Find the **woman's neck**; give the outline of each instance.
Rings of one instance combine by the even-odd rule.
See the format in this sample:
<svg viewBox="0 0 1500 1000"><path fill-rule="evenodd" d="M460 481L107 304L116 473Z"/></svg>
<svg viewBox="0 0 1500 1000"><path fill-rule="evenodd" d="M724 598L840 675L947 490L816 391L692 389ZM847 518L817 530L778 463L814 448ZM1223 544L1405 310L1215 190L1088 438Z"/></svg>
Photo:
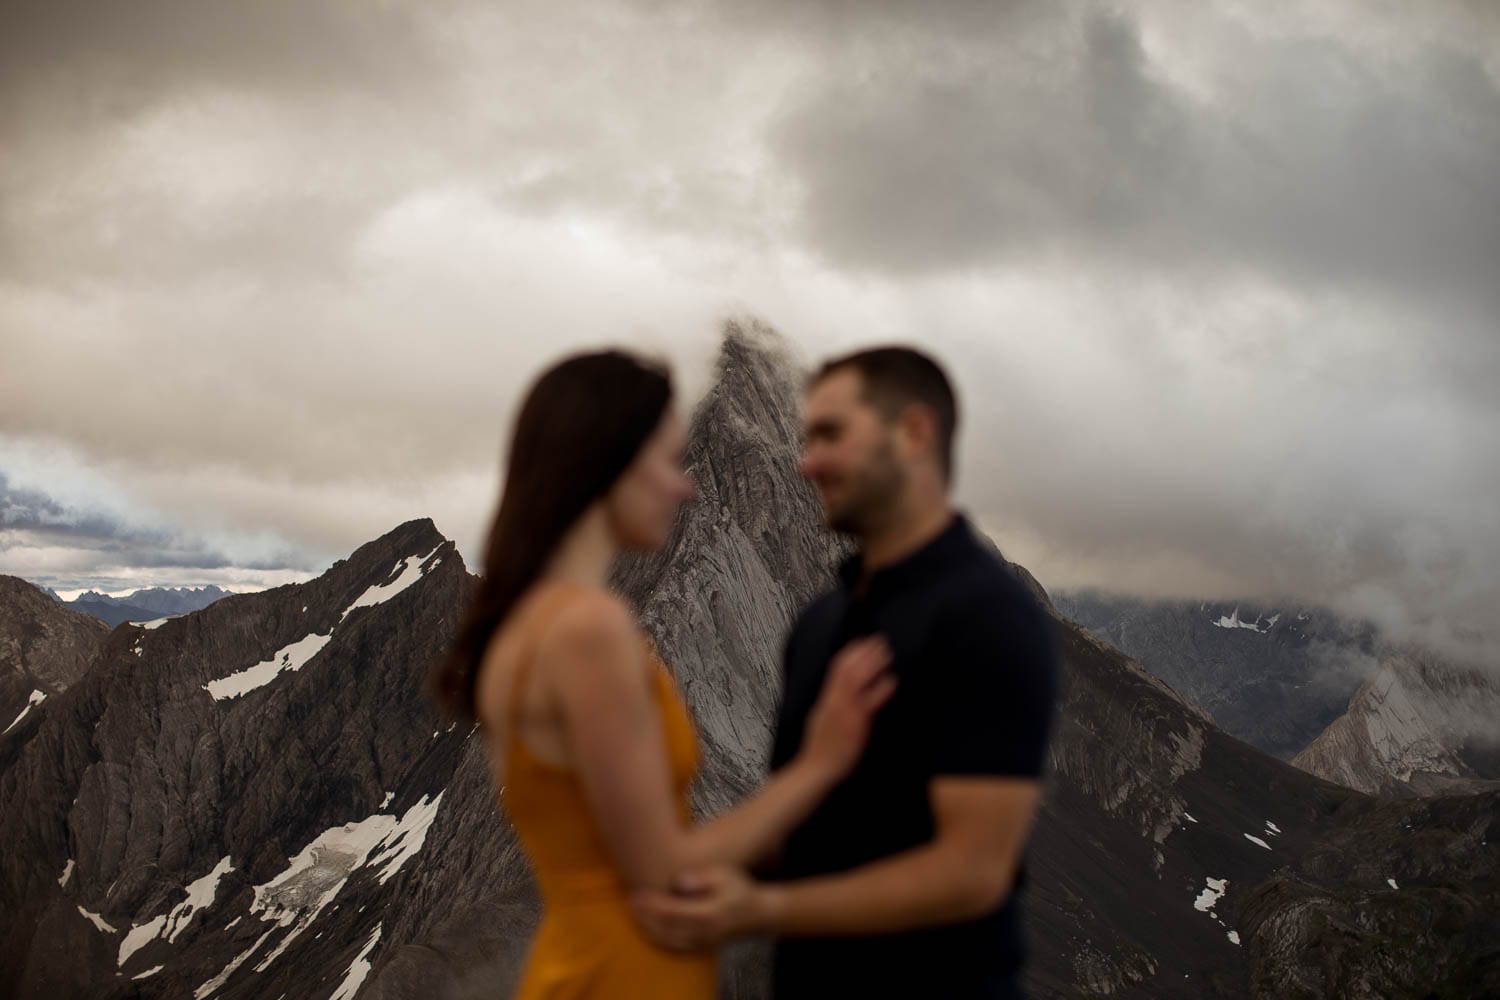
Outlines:
<svg viewBox="0 0 1500 1000"><path fill-rule="evenodd" d="M604 588L607 584L609 576L619 550L602 506L595 506L585 513L560 541L542 574L544 579L562 580Z"/></svg>

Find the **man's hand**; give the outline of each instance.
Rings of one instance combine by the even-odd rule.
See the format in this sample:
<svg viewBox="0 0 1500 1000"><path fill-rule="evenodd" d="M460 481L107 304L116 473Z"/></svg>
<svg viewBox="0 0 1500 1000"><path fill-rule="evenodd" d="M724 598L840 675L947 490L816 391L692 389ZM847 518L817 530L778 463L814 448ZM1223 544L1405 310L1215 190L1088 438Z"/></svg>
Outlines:
<svg viewBox="0 0 1500 1000"><path fill-rule="evenodd" d="M736 867L718 867L680 876L673 881L672 891L640 890L632 895L631 903L636 919L648 937L661 947L678 951L695 951L710 948L730 938L756 933L767 929L772 916L773 890L758 884Z"/></svg>

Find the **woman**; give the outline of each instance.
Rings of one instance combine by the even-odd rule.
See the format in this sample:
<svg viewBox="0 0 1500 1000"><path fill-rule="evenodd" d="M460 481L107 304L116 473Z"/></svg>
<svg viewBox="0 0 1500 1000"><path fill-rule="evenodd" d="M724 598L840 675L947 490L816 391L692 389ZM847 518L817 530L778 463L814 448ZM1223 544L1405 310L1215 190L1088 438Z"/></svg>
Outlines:
<svg viewBox="0 0 1500 1000"><path fill-rule="evenodd" d="M517 417L504 490L485 556L485 576L449 660L434 674L435 694L450 712L480 724L491 753L497 787L537 876L545 910L515 996L523 1000L654 996L706 1000L716 991L713 954L673 954L650 945L630 917L629 894L639 888L665 888L678 873L714 864L748 865L772 849L852 767L863 747L871 717L893 690L886 648L876 639L853 644L836 658L797 759L771 777L756 796L714 821L694 826L687 795L698 761L697 741L680 695L627 606L605 588L610 569L620 551L658 549L692 486L681 466L685 437L667 373L621 352L574 356L546 372L532 388Z"/></svg>

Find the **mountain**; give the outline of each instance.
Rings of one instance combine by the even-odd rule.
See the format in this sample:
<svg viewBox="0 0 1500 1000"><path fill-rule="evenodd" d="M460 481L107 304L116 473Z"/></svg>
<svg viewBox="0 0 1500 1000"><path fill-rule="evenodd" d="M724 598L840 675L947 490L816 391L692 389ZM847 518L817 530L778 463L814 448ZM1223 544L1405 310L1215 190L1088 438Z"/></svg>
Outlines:
<svg viewBox="0 0 1500 1000"><path fill-rule="evenodd" d="M151 628L119 627L78 682L55 698L0 780L0 994L13 997L461 999L507 995L537 916L536 894L512 833L500 815L483 741L437 718L418 692L423 672L448 643L474 579L430 521L413 521L362 547L313 581L225 600ZM1035 946L1029 986L1036 997L1475 996L1500 991L1499 793L1386 802L1319 780L1224 734L1198 709L1124 655L1064 619L1057 621L1065 684L1046 802L1033 839L1030 908ZM797 373L768 331L747 324L728 329L715 384L694 414L687 460L698 486L663 551L623 562L614 582L634 604L684 690L702 734L706 759L696 807L713 812L756 785L768 745L782 635L798 605L827 584L843 545L821 528L815 498L795 473ZM736 949L726 966L726 997L764 997L764 953L755 944Z"/></svg>
<svg viewBox="0 0 1500 1000"><path fill-rule="evenodd" d="M427 521L413 521L364 546L310 583L231 597L183 617L115 630L80 681L49 701L40 725L0 777L0 960L0 996L301 996L344 969L395 901L401 870L417 852L470 735L440 721L420 693L421 670L448 641L472 582L453 546ZM264 946L235 978L235 960L252 944Z"/></svg>
<svg viewBox="0 0 1500 1000"><path fill-rule="evenodd" d="M1155 601L1091 592L1055 593L1054 599L1060 612L1128 655L1204 709L1220 728L1270 754L1290 760L1343 712L1356 688L1374 669L1377 639L1374 627L1346 620L1325 610L1288 604L1279 608L1229 602Z"/></svg>
<svg viewBox="0 0 1500 1000"><path fill-rule="evenodd" d="M122 599L124 603L152 612L158 617L184 614L204 608L226 597L231 596L233 592L211 585L201 587L155 588L137 590Z"/></svg>
<svg viewBox="0 0 1500 1000"><path fill-rule="evenodd" d="M1457 665L1426 652L1399 647L1381 638L1372 625L1350 621L1327 611L1288 604L1278 609L1238 603L1151 601L1089 592L1056 594L1057 608L1138 661L1201 707L1225 730L1320 777L1373 794L1424 794L1475 787L1474 782L1500 778L1500 681L1495 672Z"/></svg>
<svg viewBox="0 0 1500 1000"><path fill-rule="evenodd" d="M158 588L142 589L120 598L96 591L88 591L78 595L73 601L65 602L70 608L89 614L112 626L130 622L144 622L200 610L233 593L210 585L198 588Z"/></svg>
<svg viewBox="0 0 1500 1000"><path fill-rule="evenodd" d="M65 608L27 581L11 576L0 576L0 720L6 727L0 734L0 760L4 760L9 748L30 733L41 713L39 707L47 698L60 694L77 681L103 644L108 628L94 619Z"/></svg>
<svg viewBox="0 0 1500 1000"><path fill-rule="evenodd" d="M1426 794L1477 787L1487 781L1500 788L1500 671L1458 666L1417 650L1394 650L1386 652L1378 673L1358 688L1346 711L1293 760L1294 765L1332 781L1374 794Z"/></svg>
<svg viewBox="0 0 1500 1000"><path fill-rule="evenodd" d="M104 623L111 628L130 622L144 622L151 621L164 617L148 609L103 595L95 595L91 592L64 604L69 609L89 615Z"/></svg>

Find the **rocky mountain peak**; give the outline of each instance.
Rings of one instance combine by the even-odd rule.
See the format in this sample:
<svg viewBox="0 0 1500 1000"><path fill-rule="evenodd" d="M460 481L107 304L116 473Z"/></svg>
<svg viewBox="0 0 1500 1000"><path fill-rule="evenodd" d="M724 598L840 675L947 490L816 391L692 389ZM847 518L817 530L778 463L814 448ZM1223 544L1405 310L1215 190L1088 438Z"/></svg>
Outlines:
<svg viewBox="0 0 1500 1000"><path fill-rule="evenodd" d="M0 575L0 725L9 724L23 705L34 703L34 693L53 696L75 683L97 653L109 629L103 623L87 615L66 608L32 584L17 577Z"/></svg>

